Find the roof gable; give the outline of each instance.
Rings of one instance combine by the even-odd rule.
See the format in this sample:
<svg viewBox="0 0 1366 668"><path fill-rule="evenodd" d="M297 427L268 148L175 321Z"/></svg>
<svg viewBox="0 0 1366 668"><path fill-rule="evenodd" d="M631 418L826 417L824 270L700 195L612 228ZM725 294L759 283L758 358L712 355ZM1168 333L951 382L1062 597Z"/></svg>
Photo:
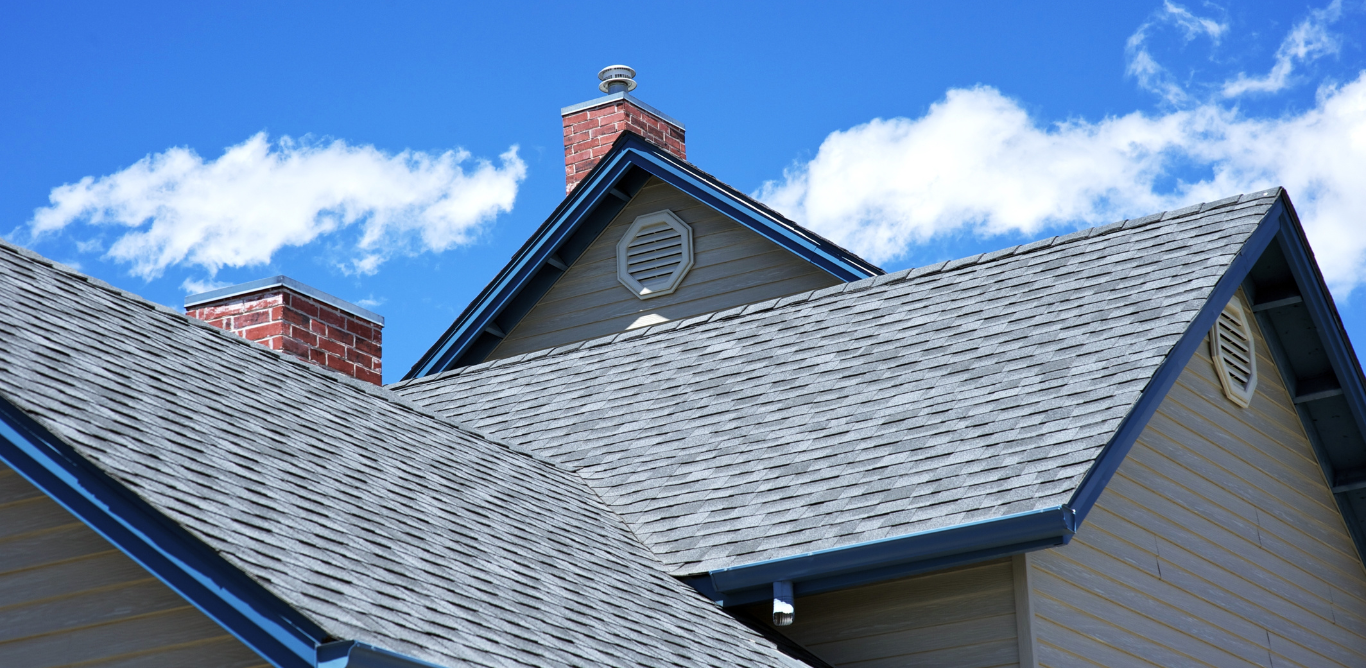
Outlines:
<svg viewBox="0 0 1366 668"><path fill-rule="evenodd" d="M522 318L511 325L497 318L504 336L486 359L492 360L614 334L652 324L680 319L838 284L842 282L819 268L657 178L651 177L617 216ZM670 293L642 299L621 282L618 265L619 245L638 219L646 220L664 211L686 225L691 248L689 267L678 286Z"/></svg>
<svg viewBox="0 0 1366 668"><path fill-rule="evenodd" d="M446 331L404 378L421 377L481 361L499 344L498 332L507 332L520 321L623 208L649 178L654 177L678 189L730 219L809 262L841 281L859 280L882 274L882 270L786 218L630 132L623 132L608 153Z"/></svg>

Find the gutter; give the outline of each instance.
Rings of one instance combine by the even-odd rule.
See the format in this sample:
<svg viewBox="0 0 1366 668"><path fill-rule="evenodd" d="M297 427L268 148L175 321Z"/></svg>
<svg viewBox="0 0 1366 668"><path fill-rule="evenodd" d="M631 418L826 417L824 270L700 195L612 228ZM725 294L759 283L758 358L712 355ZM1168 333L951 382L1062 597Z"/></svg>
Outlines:
<svg viewBox="0 0 1366 668"><path fill-rule="evenodd" d="M1075 532L1075 512L1065 505L961 525L714 570L705 575L683 579L718 605L731 606L760 602L772 598L774 582L792 582L794 596L802 596L840 589L1066 544Z"/></svg>
<svg viewBox="0 0 1366 668"><path fill-rule="evenodd" d="M423 661L361 642L352 640L332 642L318 647L316 668L444 668L439 665Z"/></svg>
<svg viewBox="0 0 1366 668"><path fill-rule="evenodd" d="M1066 505L935 530L710 571L704 575L681 578L718 605L727 606L750 604L772 599L790 580L796 597L867 584L1067 544L1086 517L1216 319L1261 256L1282 229L1293 229L1286 197L1283 191L1261 220L1206 299L1203 307L1160 365L1139 398L1089 470Z"/></svg>

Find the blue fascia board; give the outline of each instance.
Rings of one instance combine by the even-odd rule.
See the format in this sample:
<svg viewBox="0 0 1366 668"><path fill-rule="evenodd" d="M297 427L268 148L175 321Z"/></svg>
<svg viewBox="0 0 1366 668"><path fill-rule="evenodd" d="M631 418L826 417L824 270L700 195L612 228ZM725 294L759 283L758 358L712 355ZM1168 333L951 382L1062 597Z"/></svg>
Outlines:
<svg viewBox="0 0 1366 668"><path fill-rule="evenodd" d="M405 376L405 380L428 375L446 370L516 295L524 285L594 209L593 205L606 194L631 165L618 162L599 171L598 176L589 187L581 187L576 189L567 207L561 207L561 214L548 223L511 262L495 281L481 293L437 346L437 352L429 354Z"/></svg>
<svg viewBox="0 0 1366 668"><path fill-rule="evenodd" d="M94 465L9 401L0 397L0 458L10 467L253 650L279 668L303 668L315 666L317 646L327 633L241 572L212 550Z"/></svg>
<svg viewBox="0 0 1366 668"><path fill-rule="evenodd" d="M770 596L772 581L791 580L799 596L916 574L1067 543L1081 524L1227 303L1232 298L1266 248L1285 230L1296 230L1284 192L1258 224L1209 295L1199 313L1164 360L1133 407L1084 478L1069 503L1063 506L936 530L711 571L707 575L684 579L701 593L722 606L760 602Z"/></svg>
<svg viewBox="0 0 1366 668"><path fill-rule="evenodd" d="M1231 300L1265 250L1273 241L1289 217L1283 192L1263 218L1213 289L1196 317L1163 361L1130 411L1085 476L1068 504L1076 510L1079 527L1112 478L1201 343L1216 322L1225 305Z"/></svg>
<svg viewBox="0 0 1366 668"><path fill-rule="evenodd" d="M699 591L724 605L734 605L763 600L773 581L792 581L798 596L915 574L928 569L937 569L1066 543L1075 531L1074 515L1070 507L1060 506L982 521L720 569L688 581Z"/></svg>
<svg viewBox="0 0 1366 668"><path fill-rule="evenodd" d="M358 641L350 640L327 643L318 648L316 668L445 668L437 664L427 662Z"/></svg>
<svg viewBox="0 0 1366 668"><path fill-rule="evenodd" d="M1315 261L1301 226L1287 218L1281 226L1280 243L1311 319L1318 332L1332 368L1342 388L1350 411L1359 429L1366 437L1366 387L1360 362L1354 352L1326 285Z"/></svg>
<svg viewBox="0 0 1366 668"><path fill-rule="evenodd" d="M823 240L804 234L800 230L788 227L765 213L735 198L703 180L672 156L655 150L643 141L632 138L625 143L624 158L673 186L704 202L724 215L812 262L834 276L847 282L879 276L882 271L855 262Z"/></svg>
<svg viewBox="0 0 1366 668"><path fill-rule="evenodd" d="M794 594L799 597L840 590L912 576L1067 544L1073 535L1069 533L1058 536L1048 536L1040 539L982 549L828 576L820 576L794 583ZM772 586L763 586L725 592L716 591L709 575L682 579L719 606L727 607L762 602L772 597Z"/></svg>
<svg viewBox="0 0 1366 668"><path fill-rule="evenodd" d="M801 233L707 182L683 163L635 135L624 134L613 151L594 170L490 285L476 299L450 329L403 379L407 380L442 372L457 359L556 250L579 226L630 168L638 167L696 198L729 218L802 257L841 280L848 282L881 275L881 270L849 255L829 242Z"/></svg>

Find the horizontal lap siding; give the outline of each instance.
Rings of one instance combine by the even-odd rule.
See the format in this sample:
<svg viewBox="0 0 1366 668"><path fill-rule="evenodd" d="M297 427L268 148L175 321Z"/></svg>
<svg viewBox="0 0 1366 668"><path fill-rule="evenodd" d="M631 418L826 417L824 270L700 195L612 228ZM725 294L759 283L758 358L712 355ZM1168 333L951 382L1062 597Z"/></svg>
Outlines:
<svg viewBox="0 0 1366 668"><path fill-rule="evenodd" d="M841 281L664 182L652 178L541 300L509 333L488 359L498 359L625 331L645 315L669 320L676 320L834 285ZM693 229L694 264L675 293L646 300L639 299L617 281L616 244L637 216L669 208Z"/></svg>
<svg viewBox="0 0 1366 668"><path fill-rule="evenodd" d="M1018 667L1018 647L1012 563L1004 560L847 590L797 598L795 623L779 630L830 664L840 667L879 668L897 666L938 666L958 668ZM767 606L756 606L750 611L763 619L770 614Z"/></svg>
<svg viewBox="0 0 1366 668"><path fill-rule="evenodd" d="M202 666L243 668L266 665L259 656L9 468L0 465L0 665L9 668L61 666L142 667Z"/></svg>
<svg viewBox="0 0 1366 668"><path fill-rule="evenodd" d="M1205 343L1192 359L1070 545L1031 555L1036 633L1041 666L1366 666L1366 574L1260 332L1256 332L1259 383L1252 407L1241 409L1223 395Z"/></svg>

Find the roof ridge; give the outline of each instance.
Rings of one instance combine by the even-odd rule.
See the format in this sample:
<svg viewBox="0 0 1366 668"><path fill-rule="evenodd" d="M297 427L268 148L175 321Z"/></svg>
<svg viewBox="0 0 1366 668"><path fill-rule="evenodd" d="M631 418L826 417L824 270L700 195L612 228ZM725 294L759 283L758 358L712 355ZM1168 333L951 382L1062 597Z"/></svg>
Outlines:
<svg viewBox="0 0 1366 668"><path fill-rule="evenodd" d="M562 355L582 349L609 345L613 343L696 326L823 299L837 295L953 271L1093 238L1204 213L1217 209L1264 199L1274 199L1284 191L1278 187L1242 194L1093 227L971 256L908 269L816 290L796 294L627 331L450 370L427 376L400 381L389 386L396 389L416 386L448 377L481 371L492 367L514 365L542 358Z"/></svg>
<svg viewBox="0 0 1366 668"><path fill-rule="evenodd" d="M207 331L232 345L243 345L256 354L267 354L278 360L290 363L317 376L403 408L518 454L545 464L561 472L574 474L574 471L530 451L424 408L395 392L388 386L378 386L353 378L335 370L305 362L283 352L271 349L216 327L179 311L117 287L93 276L84 274L70 266L50 259L36 252L0 238L0 248L47 267L76 280L81 280L98 289L147 309L169 316L180 323Z"/></svg>

